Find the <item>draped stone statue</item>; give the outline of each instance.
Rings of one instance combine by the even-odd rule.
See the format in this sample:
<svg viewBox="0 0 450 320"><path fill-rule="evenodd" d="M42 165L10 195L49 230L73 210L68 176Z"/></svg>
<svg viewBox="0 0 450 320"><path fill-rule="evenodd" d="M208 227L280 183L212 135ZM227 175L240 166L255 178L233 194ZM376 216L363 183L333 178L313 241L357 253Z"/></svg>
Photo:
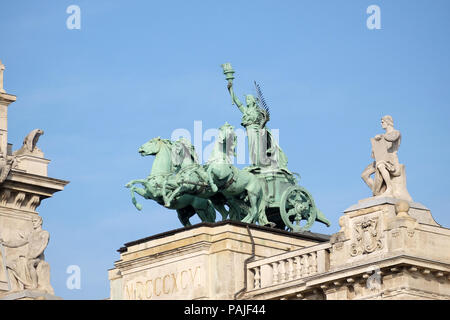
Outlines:
<svg viewBox="0 0 450 320"><path fill-rule="evenodd" d="M372 191L373 196L378 196L389 197L411 201L411 197L408 192L406 186L406 177L405 166L399 163L397 154L401 141L401 132L395 129L393 119L390 115L385 115L381 121L381 125L385 132L384 134L379 134L371 139L372 149L372 153L371 157L376 160L366 167L361 176L364 181ZM374 174L374 178L370 177Z"/></svg>
<svg viewBox="0 0 450 320"><path fill-rule="evenodd" d="M248 139L248 145L251 163L253 167L272 167L287 170L287 158L270 131L266 126L267 122L271 119L269 109L266 103L259 86L255 81L255 87L258 98L248 93L245 100L246 106L240 101L234 92L233 87L233 75L234 71L229 63L222 65L228 83L227 87L231 96L233 105L234 103L242 113L242 118L241 125L246 128Z"/></svg>

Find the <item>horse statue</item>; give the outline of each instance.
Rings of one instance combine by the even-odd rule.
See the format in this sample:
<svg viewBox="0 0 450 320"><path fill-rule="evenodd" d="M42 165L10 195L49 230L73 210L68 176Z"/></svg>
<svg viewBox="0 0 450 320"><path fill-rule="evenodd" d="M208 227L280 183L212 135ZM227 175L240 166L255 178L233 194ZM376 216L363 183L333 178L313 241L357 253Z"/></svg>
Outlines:
<svg viewBox="0 0 450 320"><path fill-rule="evenodd" d="M236 136L234 131L234 127L227 123L219 128L219 133L210 157L204 167L198 165L195 170L180 172L176 174L177 187L172 191L170 195L164 195L165 206L172 205L172 201L181 195L192 194L205 199L212 199L213 205L222 215L223 220L229 214L232 220L237 220L248 223L257 223L261 225L272 225L267 219L265 212L265 201L262 187L254 174L245 170L240 170L233 165L229 156L234 155L236 144ZM205 170L207 178L205 180ZM229 207L227 211L225 205Z"/></svg>
<svg viewBox="0 0 450 320"><path fill-rule="evenodd" d="M179 154L189 142L183 140L175 142L158 137L152 139L140 147L138 151L142 156L147 156L151 155L155 156L150 175L146 178L133 180L126 184L126 187L130 189L132 202L140 212L142 209L142 205L138 203L135 197L135 192L146 199L151 199L164 206L163 187L171 178L178 171L185 167L198 163L195 152L192 147L189 156ZM173 200L167 207L177 211L180 222L185 226L191 226L189 219L197 212L202 222L215 222L216 216L216 212L211 200L195 196L195 195L186 193ZM139 184L144 188L134 185Z"/></svg>

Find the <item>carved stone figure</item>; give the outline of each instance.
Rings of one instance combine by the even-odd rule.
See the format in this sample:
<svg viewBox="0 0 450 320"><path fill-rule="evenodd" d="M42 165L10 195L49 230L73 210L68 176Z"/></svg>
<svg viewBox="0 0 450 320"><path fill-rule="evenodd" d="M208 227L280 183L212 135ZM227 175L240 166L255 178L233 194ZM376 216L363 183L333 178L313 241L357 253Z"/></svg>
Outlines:
<svg viewBox="0 0 450 320"><path fill-rule="evenodd" d="M34 129L25 137L21 149L18 150L14 152L14 155L28 154L32 154L38 156L43 156L43 154L41 150L36 146L40 136L44 134L44 131L40 129Z"/></svg>
<svg viewBox="0 0 450 320"><path fill-rule="evenodd" d="M399 163L397 153L400 145L401 139L400 131L394 129L394 123L391 116L387 115L382 118L381 123L382 128L387 132L380 134L371 139L372 147L372 157L376 160L366 167L361 176L364 181L372 191L373 196L391 197L411 201L412 200L406 188L406 175L404 165ZM370 175L374 174L374 180Z"/></svg>
<svg viewBox="0 0 450 320"><path fill-rule="evenodd" d="M48 244L49 240L49 233L42 229L42 218L38 216L33 218L33 230L27 236L19 235L20 239L8 241L0 239L3 246L20 250L19 255L10 255L6 257L6 265L7 271L11 285L13 291L28 289L40 290L52 294L54 293L50 283L50 268L48 263L44 261L44 251Z"/></svg>

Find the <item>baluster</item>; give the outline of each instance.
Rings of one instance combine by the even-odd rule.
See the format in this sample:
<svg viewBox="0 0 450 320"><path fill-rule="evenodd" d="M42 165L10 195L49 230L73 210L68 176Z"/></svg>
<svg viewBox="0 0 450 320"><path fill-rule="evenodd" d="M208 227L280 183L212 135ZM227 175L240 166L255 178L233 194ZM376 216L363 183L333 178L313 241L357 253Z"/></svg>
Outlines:
<svg viewBox="0 0 450 320"><path fill-rule="evenodd" d="M293 280L294 278L294 265L293 258L289 258L288 261L288 280Z"/></svg>
<svg viewBox="0 0 450 320"><path fill-rule="evenodd" d="M297 256L295 258L296 269L296 273L295 277L298 278L302 277L301 276L302 269L301 264L300 258L301 257Z"/></svg>
<svg viewBox="0 0 450 320"><path fill-rule="evenodd" d="M260 281L261 277L260 272L260 267L255 267L254 270L254 287L255 289L259 289L261 287L261 283Z"/></svg>
<svg viewBox="0 0 450 320"><path fill-rule="evenodd" d="M280 278L280 282L284 282L286 279L286 274L285 261L283 260L281 261L279 261L279 270Z"/></svg>
<svg viewBox="0 0 450 320"><path fill-rule="evenodd" d="M278 264L277 262L273 262L275 263L271 263L272 267L273 280L272 282L273 284L277 284L279 281Z"/></svg>
<svg viewBox="0 0 450 320"><path fill-rule="evenodd" d="M311 253L310 264L310 270L311 268L310 274L315 274L317 271L317 254L318 253L315 252Z"/></svg>
<svg viewBox="0 0 450 320"><path fill-rule="evenodd" d="M309 267L307 254L301 256L302 266L302 276L307 276L309 272Z"/></svg>

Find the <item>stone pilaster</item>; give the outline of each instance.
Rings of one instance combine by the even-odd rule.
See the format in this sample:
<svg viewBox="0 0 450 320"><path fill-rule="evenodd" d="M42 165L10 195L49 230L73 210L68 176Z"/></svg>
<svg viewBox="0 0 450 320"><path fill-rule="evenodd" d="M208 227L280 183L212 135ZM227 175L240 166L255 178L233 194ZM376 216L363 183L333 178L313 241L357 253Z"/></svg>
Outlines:
<svg viewBox="0 0 450 320"><path fill-rule="evenodd" d="M16 101L16 96L5 93L1 93L0 91L0 153L4 155L6 155L8 150L8 129L7 120L8 112L8 108L10 104Z"/></svg>

